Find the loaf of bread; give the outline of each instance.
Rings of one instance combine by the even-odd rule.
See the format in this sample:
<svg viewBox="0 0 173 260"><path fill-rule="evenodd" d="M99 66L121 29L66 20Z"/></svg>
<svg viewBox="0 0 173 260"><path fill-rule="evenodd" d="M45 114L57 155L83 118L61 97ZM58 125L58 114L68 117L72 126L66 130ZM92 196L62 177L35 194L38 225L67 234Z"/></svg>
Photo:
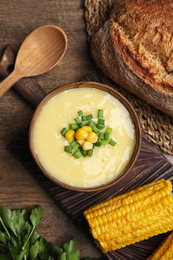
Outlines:
<svg viewBox="0 0 173 260"><path fill-rule="evenodd" d="M100 69L116 83L160 110L173 117L173 1L169 0L117 0L109 18L100 29L93 37L91 41L91 53L96 63Z"/></svg>

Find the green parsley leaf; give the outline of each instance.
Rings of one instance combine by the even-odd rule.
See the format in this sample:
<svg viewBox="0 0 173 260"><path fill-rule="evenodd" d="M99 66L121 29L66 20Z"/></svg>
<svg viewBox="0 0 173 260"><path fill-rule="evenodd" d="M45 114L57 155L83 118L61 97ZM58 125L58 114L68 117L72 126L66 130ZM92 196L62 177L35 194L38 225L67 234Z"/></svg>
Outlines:
<svg viewBox="0 0 173 260"><path fill-rule="evenodd" d="M1 214L2 220L9 229L10 230L13 232L16 237L21 237L23 230L26 230L27 226L27 224L24 219L25 213L26 215L27 210L25 209L21 211L20 210L12 211L3 206L1 206Z"/></svg>
<svg viewBox="0 0 173 260"><path fill-rule="evenodd" d="M71 240L69 243L65 243L62 248L57 246L53 247L52 244L47 242L47 240L40 236L40 235L35 229L42 221L43 209L39 206L32 210L29 216L26 216L25 215L27 211L26 209L22 210L23 211L17 210L11 211L3 206L1 207L0 226L0 260L79 260L80 253L77 249L76 245L77 241L76 239ZM25 220L26 217L30 220L30 222Z"/></svg>
<svg viewBox="0 0 173 260"><path fill-rule="evenodd" d="M59 255L63 254L64 250L63 252L63 249L57 246L55 246L55 251L58 256L61 256Z"/></svg>
<svg viewBox="0 0 173 260"><path fill-rule="evenodd" d="M63 246L63 248L55 247L55 251L58 256L58 260L78 260L80 255L80 252L79 251L75 251L77 250L76 245L77 241L78 240L74 239L69 242L70 243L65 243Z"/></svg>
<svg viewBox="0 0 173 260"><path fill-rule="evenodd" d="M66 260L67 258L67 254L68 253L64 252L58 257L58 260Z"/></svg>
<svg viewBox="0 0 173 260"><path fill-rule="evenodd" d="M36 207L38 208L32 209L30 217L31 222L33 226L31 231L23 247L21 248L24 249L30 238L31 237L33 232L34 232L34 230L38 224L39 225L42 222L43 210L41 206Z"/></svg>
<svg viewBox="0 0 173 260"><path fill-rule="evenodd" d="M65 252L69 254L72 253L74 253L76 251L76 247L77 241L78 240L74 239L72 240L68 243L65 243L63 246Z"/></svg>
<svg viewBox="0 0 173 260"><path fill-rule="evenodd" d="M30 217L30 219L32 223L34 228L42 222L43 210L41 206L36 207L38 208L32 209Z"/></svg>
<svg viewBox="0 0 173 260"><path fill-rule="evenodd" d="M35 230L34 230L30 239L30 243L31 245L35 243L40 237L39 233Z"/></svg>
<svg viewBox="0 0 173 260"><path fill-rule="evenodd" d="M48 260L54 260L54 258L50 256L49 256Z"/></svg>
<svg viewBox="0 0 173 260"><path fill-rule="evenodd" d="M50 258L48 257L53 257L53 247L52 244L47 242L46 239L42 238L41 237L44 248L44 251L39 254L41 260L46 260ZM51 259L55 260L53 258Z"/></svg>
<svg viewBox="0 0 173 260"><path fill-rule="evenodd" d="M4 244L6 245L7 243L7 239L5 234L1 231L0 232L0 241Z"/></svg>
<svg viewBox="0 0 173 260"><path fill-rule="evenodd" d="M5 254L0 254L0 259L3 260L12 260L11 256L8 254L7 254L3 253Z"/></svg>
<svg viewBox="0 0 173 260"><path fill-rule="evenodd" d="M36 243L32 245L30 251L31 255L35 258L43 251L44 251L44 247L42 239L38 240L35 242Z"/></svg>

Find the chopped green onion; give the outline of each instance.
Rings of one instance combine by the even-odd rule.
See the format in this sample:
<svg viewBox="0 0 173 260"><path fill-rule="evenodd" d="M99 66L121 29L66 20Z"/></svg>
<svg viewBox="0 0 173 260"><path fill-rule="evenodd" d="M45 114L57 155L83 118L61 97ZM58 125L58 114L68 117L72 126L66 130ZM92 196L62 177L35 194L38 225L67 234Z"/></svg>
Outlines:
<svg viewBox="0 0 173 260"><path fill-rule="evenodd" d="M107 142L107 140L101 140L101 145L106 146Z"/></svg>
<svg viewBox="0 0 173 260"><path fill-rule="evenodd" d="M94 125L92 128L94 132L98 132L100 130Z"/></svg>
<svg viewBox="0 0 173 260"><path fill-rule="evenodd" d="M87 151L87 156L90 157L93 155L93 149Z"/></svg>
<svg viewBox="0 0 173 260"><path fill-rule="evenodd" d="M107 132L111 134L112 130L112 128L108 127L106 127L105 134Z"/></svg>
<svg viewBox="0 0 173 260"><path fill-rule="evenodd" d="M77 131L79 129L78 124L72 123L73 124L69 124L69 129L71 129L75 131Z"/></svg>
<svg viewBox="0 0 173 260"><path fill-rule="evenodd" d="M72 153L72 147L70 146L65 146L64 149L65 152Z"/></svg>
<svg viewBox="0 0 173 260"><path fill-rule="evenodd" d="M105 126L105 120L100 118L99 118L97 123L101 125Z"/></svg>
<svg viewBox="0 0 173 260"><path fill-rule="evenodd" d="M95 146L100 147L101 145L101 140L98 140L95 144Z"/></svg>
<svg viewBox="0 0 173 260"><path fill-rule="evenodd" d="M111 132L112 132L112 128L108 127L107 127L105 131L105 138L103 139L108 140L109 140Z"/></svg>
<svg viewBox="0 0 173 260"><path fill-rule="evenodd" d="M97 134L98 138L97 142L93 144L93 148L92 149L88 151L84 151L81 145L77 142L76 138L67 145L64 146L64 151L68 153L70 153L77 159L81 157L81 156L86 157L90 157L93 155L93 151L95 146L100 147L101 145L106 146L107 142L108 143L113 146L115 146L117 142L112 139L110 139L111 131L112 133L112 128L108 127L106 127L105 132L101 130L105 128L105 120L103 117L103 111L102 109L98 109L98 115L97 122L94 122L96 121L91 119L93 119L93 115L92 114L86 115L85 116L81 110L78 111L78 117L74 118L75 123L71 123L70 122L68 130L65 126L61 131L61 133L65 138L66 133L71 129L75 131L75 132L80 128L84 126L90 126L95 133Z"/></svg>
<svg viewBox="0 0 173 260"><path fill-rule="evenodd" d="M110 136L109 132L105 132L104 134L104 138L105 140L109 140Z"/></svg>
<svg viewBox="0 0 173 260"><path fill-rule="evenodd" d="M78 159L79 158L83 155L82 154L79 150L76 150L73 154L74 157Z"/></svg>
<svg viewBox="0 0 173 260"><path fill-rule="evenodd" d="M100 132L99 130L94 133L98 134L96 135L99 136Z"/></svg>
<svg viewBox="0 0 173 260"><path fill-rule="evenodd" d="M81 152L83 157L86 157L87 155L87 151L85 150L86 151L82 150Z"/></svg>
<svg viewBox="0 0 173 260"><path fill-rule="evenodd" d="M61 130L61 134L65 137L65 135L68 131L65 127Z"/></svg>
<svg viewBox="0 0 173 260"><path fill-rule="evenodd" d="M78 111L78 115L81 116L83 115L83 113L80 109L80 111Z"/></svg>
<svg viewBox="0 0 173 260"><path fill-rule="evenodd" d="M70 142L70 146L74 149L77 149L80 145L74 140Z"/></svg>
<svg viewBox="0 0 173 260"><path fill-rule="evenodd" d="M110 146L111 145L114 146L118 143L112 139L109 141Z"/></svg>
<svg viewBox="0 0 173 260"><path fill-rule="evenodd" d="M81 119L82 117L82 121L86 121L86 115L82 115Z"/></svg>
<svg viewBox="0 0 173 260"><path fill-rule="evenodd" d="M104 119L100 119L99 117L97 124L96 125L98 129L103 129L105 126L105 120Z"/></svg>
<svg viewBox="0 0 173 260"><path fill-rule="evenodd" d="M105 126L97 123L96 126L98 129L103 129Z"/></svg>
<svg viewBox="0 0 173 260"><path fill-rule="evenodd" d="M111 134L112 130L112 128L108 127L106 127L105 133L109 133L109 136Z"/></svg>
<svg viewBox="0 0 173 260"><path fill-rule="evenodd" d="M86 120L90 120L94 117L92 116L94 115L90 114L86 116Z"/></svg>
<svg viewBox="0 0 173 260"><path fill-rule="evenodd" d="M83 151L83 149L81 145L78 146L80 147L76 148L81 152Z"/></svg>
<svg viewBox="0 0 173 260"><path fill-rule="evenodd" d="M102 109L98 109L98 118L103 117L103 110Z"/></svg>
<svg viewBox="0 0 173 260"><path fill-rule="evenodd" d="M103 140L105 139L104 134L103 132L100 132L99 137L102 141Z"/></svg>
<svg viewBox="0 0 173 260"><path fill-rule="evenodd" d="M84 123L80 123L79 126L81 128L86 125Z"/></svg>
<svg viewBox="0 0 173 260"><path fill-rule="evenodd" d="M89 121L89 127L90 125L92 129L95 125L94 121L92 120Z"/></svg>
<svg viewBox="0 0 173 260"><path fill-rule="evenodd" d="M93 123L95 126L95 122L91 119L90 121L89 119L89 123Z"/></svg>
<svg viewBox="0 0 173 260"><path fill-rule="evenodd" d="M74 119L77 124L80 124L81 123L81 119L78 117L77 117Z"/></svg>

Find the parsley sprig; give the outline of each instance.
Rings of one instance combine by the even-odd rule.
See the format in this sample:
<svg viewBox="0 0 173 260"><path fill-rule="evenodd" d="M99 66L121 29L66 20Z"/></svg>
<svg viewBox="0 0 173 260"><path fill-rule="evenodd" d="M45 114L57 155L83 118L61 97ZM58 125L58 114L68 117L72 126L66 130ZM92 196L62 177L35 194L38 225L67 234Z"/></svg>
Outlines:
<svg viewBox="0 0 173 260"><path fill-rule="evenodd" d="M29 213L27 209L21 210L15 210L13 211L1 205L0 228L0 259L3 260L78 260L81 252L77 251L76 245L77 241L76 239L71 240L69 243L65 243L62 248L57 246L53 247L46 239L39 235L35 228L42 222L43 210L41 206L36 207Z"/></svg>

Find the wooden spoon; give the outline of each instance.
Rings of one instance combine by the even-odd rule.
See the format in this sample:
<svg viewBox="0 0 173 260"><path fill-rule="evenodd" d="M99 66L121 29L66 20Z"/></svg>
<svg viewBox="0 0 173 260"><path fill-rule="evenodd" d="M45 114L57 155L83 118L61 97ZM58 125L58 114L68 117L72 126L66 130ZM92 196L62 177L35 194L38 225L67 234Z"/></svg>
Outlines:
<svg viewBox="0 0 173 260"><path fill-rule="evenodd" d="M67 38L65 33L59 27L52 25L48 25L37 28L28 36L26 38L21 46L17 55L15 66L13 71L0 85L0 98L6 93L11 86L17 82L20 78L35 76L46 72L53 68L61 59L65 53L67 46Z"/></svg>

